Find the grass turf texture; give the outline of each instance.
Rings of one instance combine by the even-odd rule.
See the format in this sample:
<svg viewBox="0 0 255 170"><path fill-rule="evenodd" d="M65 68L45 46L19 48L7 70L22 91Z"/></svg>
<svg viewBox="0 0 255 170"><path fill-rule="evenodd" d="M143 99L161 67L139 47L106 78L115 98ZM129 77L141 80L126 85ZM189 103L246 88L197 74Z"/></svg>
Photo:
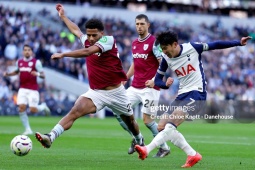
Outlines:
<svg viewBox="0 0 255 170"><path fill-rule="evenodd" d="M72 128L55 141L50 149L44 149L39 142L37 142L34 136L30 134L30 137L33 142L33 149L29 154L23 157L19 157L13 154L10 149L10 142L13 137L23 132L24 130L18 117L8 117L0 116L0 170L9 170L16 169L29 170L39 169L55 170L59 169L64 170L85 170L89 169L94 170L136 170L147 170L184 169L179 167L184 164L186 157L185 153L168 142L172 153L164 158L151 158L157 152L156 148L144 161L139 160L136 152L132 155L127 154L131 139L128 133L122 129L114 118L108 118L103 120L85 117L77 120ZM178 129L186 138L190 145L202 154L203 160L194 166L192 169L213 170L243 169L248 170L254 169L255 165L255 151L254 124L228 123L208 124L201 121L184 122ZM31 126L35 133L37 131L44 133L49 132L52 128L60 119L60 117L30 117ZM138 121L142 132L145 138L145 143L148 144L152 139L151 134L140 119Z"/></svg>

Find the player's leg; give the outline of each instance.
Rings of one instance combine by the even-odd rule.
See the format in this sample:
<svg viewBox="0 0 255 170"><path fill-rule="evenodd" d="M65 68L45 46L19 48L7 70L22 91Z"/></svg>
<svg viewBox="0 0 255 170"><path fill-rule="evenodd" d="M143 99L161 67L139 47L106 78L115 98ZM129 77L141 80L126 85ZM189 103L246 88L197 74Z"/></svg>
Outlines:
<svg viewBox="0 0 255 170"><path fill-rule="evenodd" d="M51 112L49 108L45 102L44 102L39 105L39 101L40 97L39 92L35 90L27 90L29 91L29 95L28 95L30 111L31 113L35 113L44 111L45 115L47 116L51 114Z"/></svg>
<svg viewBox="0 0 255 170"><path fill-rule="evenodd" d="M92 100L86 97L82 96L80 96L76 101L74 105L67 115L64 116L55 126L50 133L43 135L41 133L37 132L36 134L36 138L41 142L44 147L49 148L54 140L58 137L65 131L71 128L75 120L87 114L96 112L96 107Z"/></svg>
<svg viewBox="0 0 255 170"><path fill-rule="evenodd" d="M118 114L125 123L130 131L131 131L135 139L137 144L142 145L143 143L143 137L141 133L140 132L139 127L135 119L134 120L133 110L132 110L130 101L128 100L124 86L117 87L119 88L107 92L111 93L109 95L109 100L112 101L110 105L106 105L110 108L111 108L114 113Z"/></svg>
<svg viewBox="0 0 255 170"><path fill-rule="evenodd" d="M19 108L19 116L23 125L25 129L24 133L22 134L27 135L28 135L33 133L30 126L28 116L26 112L26 108L28 103L28 97L27 99L28 94L27 96L26 91L27 90L20 88L17 95L17 104Z"/></svg>
<svg viewBox="0 0 255 170"><path fill-rule="evenodd" d="M132 109L134 107L140 102L138 98L137 94L133 89L135 88L131 87L126 90L127 94L127 96L131 104ZM114 114L116 117L116 118L118 121L121 127L125 130L132 136L133 136L131 131L130 131L128 127L125 123L121 118L120 115L114 113Z"/></svg>
<svg viewBox="0 0 255 170"><path fill-rule="evenodd" d="M177 122L180 123L180 120L176 121L173 119L172 119L174 116L181 115L181 113L177 113L172 112L171 116L166 113L161 117L165 117L159 121L159 126L163 127L163 124L165 124L165 128L159 132L151 142L147 145L143 147L138 146L136 145L135 147L137 151L139 154L139 158L143 160L144 159L148 156L150 152L164 143L168 141L170 141L174 144L179 147L183 147L178 143L181 143L182 139L180 138L184 137L176 130L176 125L175 127L174 122L177 123ZM170 122L172 123L169 123Z"/></svg>
<svg viewBox="0 0 255 170"><path fill-rule="evenodd" d="M143 113L143 121L146 126L151 132L154 138L159 132L158 129L158 124L154 119L157 114L157 110L158 102L160 95L160 91L156 90L152 88L146 88L140 91L142 91L140 98L141 97L143 105L141 110ZM165 142L159 146L159 149L156 155L152 156L156 158L161 158L167 156L170 152L170 148Z"/></svg>

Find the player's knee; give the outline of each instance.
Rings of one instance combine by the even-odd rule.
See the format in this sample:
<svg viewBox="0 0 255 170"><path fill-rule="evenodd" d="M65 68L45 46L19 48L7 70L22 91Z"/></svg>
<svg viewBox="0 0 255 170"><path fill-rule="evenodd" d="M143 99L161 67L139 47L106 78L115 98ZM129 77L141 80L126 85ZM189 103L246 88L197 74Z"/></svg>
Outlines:
<svg viewBox="0 0 255 170"><path fill-rule="evenodd" d="M19 105L19 112L23 112L26 111L26 106L23 105Z"/></svg>
<svg viewBox="0 0 255 170"><path fill-rule="evenodd" d="M164 130L164 126L160 125L159 124L157 128L158 132L159 132L163 130Z"/></svg>
<svg viewBox="0 0 255 170"><path fill-rule="evenodd" d="M144 113L143 116L143 120L144 124L148 124L154 121L155 120L150 117L152 116Z"/></svg>

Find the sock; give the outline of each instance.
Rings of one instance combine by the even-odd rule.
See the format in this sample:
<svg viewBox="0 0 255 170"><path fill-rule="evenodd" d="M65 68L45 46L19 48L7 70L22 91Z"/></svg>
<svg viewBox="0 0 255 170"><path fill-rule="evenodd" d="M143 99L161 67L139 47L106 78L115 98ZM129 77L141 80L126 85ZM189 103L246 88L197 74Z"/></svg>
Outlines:
<svg viewBox="0 0 255 170"><path fill-rule="evenodd" d="M37 106L38 112L44 111L45 107L45 103L43 103Z"/></svg>
<svg viewBox="0 0 255 170"><path fill-rule="evenodd" d="M184 137L180 132L176 130L176 127L171 124L167 124L165 127L165 129L161 132L163 132L167 135L164 135L163 139L164 141L169 140L176 146L183 150L187 155L194 156L196 153L196 151L189 145Z"/></svg>
<svg viewBox="0 0 255 170"><path fill-rule="evenodd" d="M123 126L121 127L125 130L133 137L133 135L131 131L129 129L125 123L121 118L122 117L117 116L116 118L121 126Z"/></svg>
<svg viewBox="0 0 255 170"><path fill-rule="evenodd" d="M154 137L159 133L157 128L158 124L154 121L152 122L151 122L147 124L144 125L146 125L149 130L150 128L150 130L152 133ZM164 143L159 146L161 148L165 150L170 150L170 148L166 143L165 141Z"/></svg>
<svg viewBox="0 0 255 170"><path fill-rule="evenodd" d="M52 142L64 132L64 128L59 124L57 124L52 130L49 134L50 134L50 136L51 142Z"/></svg>
<svg viewBox="0 0 255 170"><path fill-rule="evenodd" d="M20 112L19 115L20 118L22 123L25 128L25 130L29 130L32 131L29 123L28 117L25 111L24 112Z"/></svg>
<svg viewBox="0 0 255 170"><path fill-rule="evenodd" d="M137 144L142 145L143 143L143 137L141 133L137 134L139 135L134 136Z"/></svg>
<svg viewBox="0 0 255 170"><path fill-rule="evenodd" d="M158 134L158 129L157 128L158 124L154 121L151 122L146 124L145 124L147 128L151 131L154 137Z"/></svg>

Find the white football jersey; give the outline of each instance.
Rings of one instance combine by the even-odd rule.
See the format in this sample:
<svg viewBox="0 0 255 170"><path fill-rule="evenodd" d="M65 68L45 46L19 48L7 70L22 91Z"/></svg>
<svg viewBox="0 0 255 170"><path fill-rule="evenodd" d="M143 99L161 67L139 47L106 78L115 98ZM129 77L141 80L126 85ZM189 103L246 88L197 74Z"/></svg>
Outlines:
<svg viewBox="0 0 255 170"><path fill-rule="evenodd" d="M196 50L194 46L190 43L183 43L185 44L181 44L181 51L179 56L174 58L170 58L165 55L163 55L163 56L167 63L169 68L175 73L179 81L179 88L178 95L184 93L189 92L194 90L202 92L206 92L206 84L203 66L202 67L201 55L202 54L197 52L202 50ZM195 44L201 47L199 48L204 50L202 51L208 50L208 48L207 44L201 44Z"/></svg>

